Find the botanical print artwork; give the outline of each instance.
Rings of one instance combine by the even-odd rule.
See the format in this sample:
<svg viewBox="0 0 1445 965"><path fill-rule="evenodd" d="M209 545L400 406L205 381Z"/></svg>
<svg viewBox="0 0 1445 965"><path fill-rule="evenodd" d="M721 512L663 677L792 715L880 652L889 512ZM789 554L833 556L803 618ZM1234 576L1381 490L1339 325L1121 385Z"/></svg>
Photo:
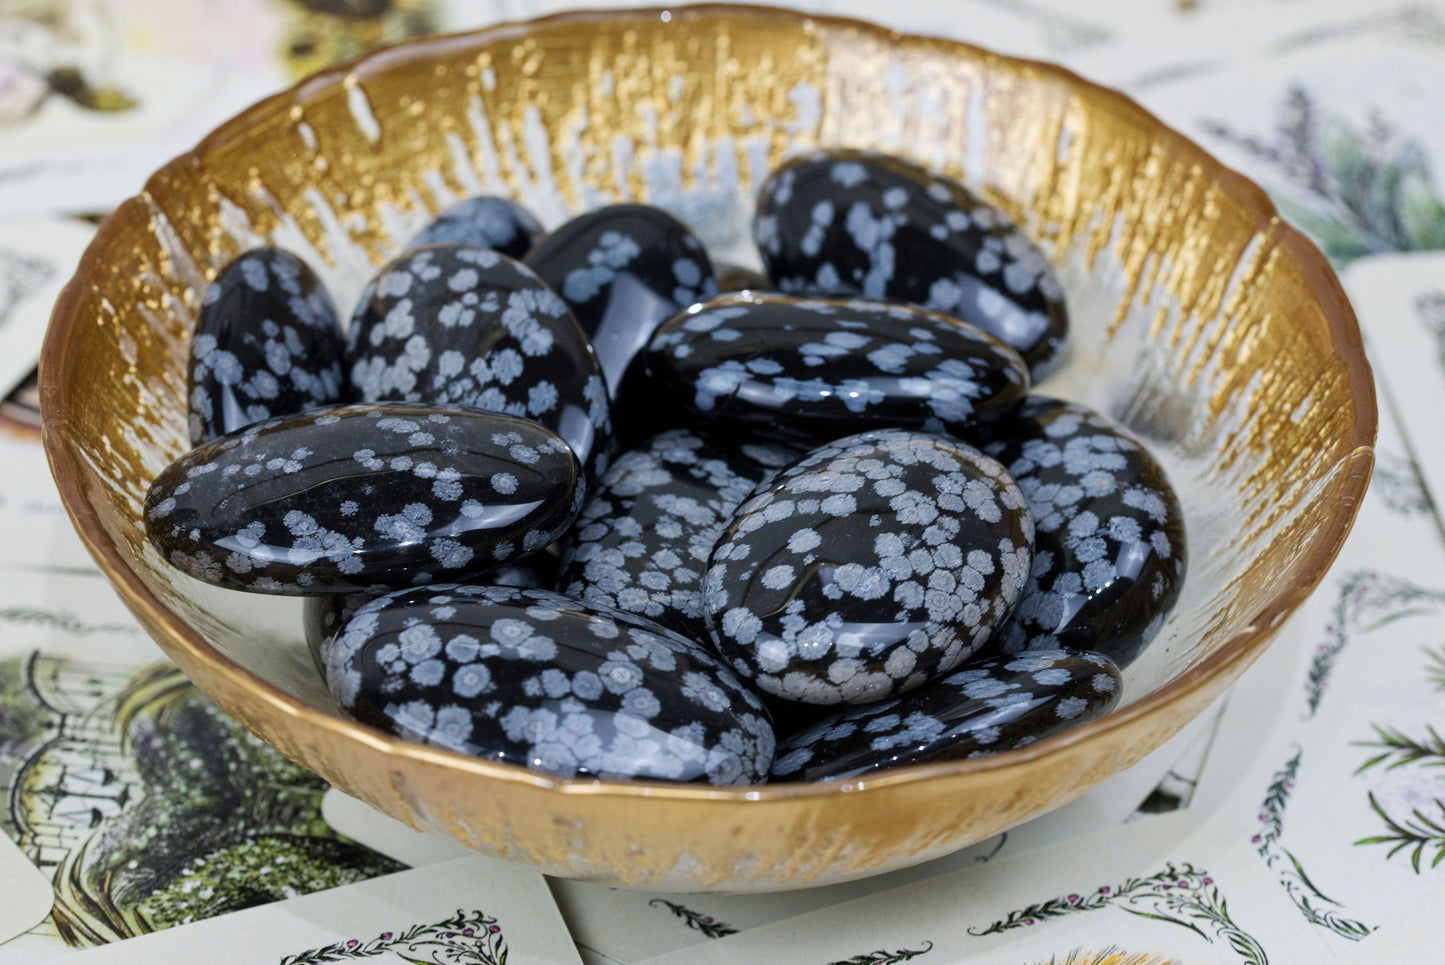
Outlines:
<svg viewBox="0 0 1445 965"><path fill-rule="evenodd" d="M1430 291L1417 296L1415 300L1415 309L1420 323L1435 341L1437 357L1442 370L1445 370L1445 291Z"/></svg>
<svg viewBox="0 0 1445 965"><path fill-rule="evenodd" d="M0 248L0 329L8 324L17 306L28 298L38 288L53 277L57 269L51 262L8 248Z"/></svg>
<svg viewBox="0 0 1445 965"><path fill-rule="evenodd" d="M28 606L0 607L0 624L47 627L68 635L83 637L99 634L124 634L137 636L142 632L139 626L132 623L113 624L88 622L66 609L50 609Z"/></svg>
<svg viewBox="0 0 1445 965"><path fill-rule="evenodd" d="M1052 957L1046 962L1040 962L1036 965L1182 965L1178 961L1146 953L1127 953L1111 947L1101 952L1089 952L1079 949L1072 951L1064 958Z"/></svg>
<svg viewBox="0 0 1445 965"><path fill-rule="evenodd" d="M926 942L918 949L900 949L892 951L881 949L853 956L849 958L830 962L829 965L893 965L919 957L928 953L933 947L932 942Z"/></svg>
<svg viewBox="0 0 1445 965"><path fill-rule="evenodd" d="M666 908L675 916L683 920L688 928L698 931L709 938L720 938L737 933L737 929L710 916L691 910L680 904L661 898L649 900L649 906Z"/></svg>
<svg viewBox="0 0 1445 965"><path fill-rule="evenodd" d="M1383 804L1373 790L1367 793L1370 807L1384 824L1386 833L1369 836L1356 841L1356 845L1390 845L1387 859L1403 852L1408 855L1413 869L1418 875L1422 870L1422 861L1428 850L1434 849L1428 868L1435 869L1445 858L1445 800L1441 799L1441 789L1434 776L1422 774L1418 786L1411 789L1415 795L1431 799L1432 806L1409 808L1409 817L1401 818L1391 813L1398 808ZM1356 769L1356 776L1377 767L1386 770L1436 768L1445 766L1445 742L1432 724L1424 725L1425 734L1412 736L1399 729L1373 724L1374 739L1355 742L1355 745L1378 751ZM1442 689L1442 671L1445 667L1445 653L1438 649L1425 648L1430 664L1425 673L1437 690Z"/></svg>
<svg viewBox="0 0 1445 965"><path fill-rule="evenodd" d="M1371 483L1372 490L1382 498L1387 508L1392 512L1405 517L1427 516L1433 512L1433 505L1417 465L1407 457L1385 453L1379 453ZM1445 331L1441 338L1445 341Z"/></svg>
<svg viewBox="0 0 1445 965"><path fill-rule="evenodd" d="M263 743L197 691L176 668L165 663L142 668L35 653L0 661L0 779L8 801L0 827L54 884L53 913L36 931L71 947L99 945L283 898L325 889L400 870L403 866L335 834L319 814L324 782Z"/></svg>
<svg viewBox="0 0 1445 965"><path fill-rule="evenodd" d="M1240 149L1278 175L1284 186L1272 194L1282 213L1313 238L1337 266L1366 255L1445 248L1445 212L1428 155L1420 143L1400 134L1381 111L1376 110L1362 127L1322 108L1305 86L1291 86L1281 102L1275 131L1262 135L1236 130L1226 121L1207 119L1201 122L1205 132Z"/></svg>
<svg viewBox="0 0 1445 965"><path fill-rule="evenodd" d="M299 79L327 65L356 57L376 46L443 30L434 0L370 0L364 3L338 3L334 0L272 0L284 17L284 26L278 44L278 54L288 74L294 79Z"/></svg>
<svg viewBox="0 0 1445 965"><path fill-rule="evenodd" d="M121 26L113 10L104 5L74 3L61 0L36 0L0 5L0 72L6 79L0 90L0 127L13 125L38 113L50 98L63 99L88 112L113 113L134 110L137 101L122 88L106 80L121 42Z"/></svg>
<svg viewBox="0 0 1445 965"><path fill-rule="evenodd" d="M1322 892L1309 877L1299 859L1279 842L1284 830L1284 813L1295 784L1303 753L1300 745L1293 745L1291 757L1273 777L1260 808L1259 819L1261 826L1251 840L1269 867L1279 878L1280 884L1307 920L1349 940L1357 941L1371 933L1374 927L1340 915L1341 903Z"/></svg>
<svg viewBox="0 0 1445 965"><path fill-rule="evenodd" d="M1233 922L1221 892L1208 871L1187 862L1169 862L1162 870L1148 877L1132 877L1115 886L1102 886L1090 894L1074 893L1040 902L1014 911L984 928L969 927L968 935L982 936L1030 926L1050 918L1113 907L1141 917L1175 924L1194 932L1206 941L1223 940L1248 965L1266 965L1268 958L1262 946Z"/></svg>
<svg viewBox="0 0 1445 965"><path fill-rule="evenodd" d="M506 965L508 951L498 919L476 910L470 912L459 910L454 917L431 924L417 924L403 930L383 932L369 941L350 939L282 958L277 965L312 965L353 961L391 955L410 965Z"/></svg>
<svg viewBox="0 0 1445 965"><path fill-rule="evenodd" d="M1445 605L1445 590L1430 589L1400 578L1368 569L1346 572L1339 582L1333 616L1324 628L1326 637L1317 647L1306 680L1306 708L1300 718L1308 720L1315 716L1327 690L1336 661L1354 633L1373 631L1404 618L1430 612Z"/></svg>

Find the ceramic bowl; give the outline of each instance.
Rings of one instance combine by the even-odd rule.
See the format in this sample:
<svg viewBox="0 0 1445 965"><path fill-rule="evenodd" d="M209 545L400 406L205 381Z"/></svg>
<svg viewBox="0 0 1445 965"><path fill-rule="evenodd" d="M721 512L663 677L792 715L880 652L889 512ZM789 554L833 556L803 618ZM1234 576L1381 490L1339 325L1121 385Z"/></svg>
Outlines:
<svg viewBox="0 0 1445 965"><path fill-rule="evenodd" d="M158 172L104 224L56 308L41 367L45 444L67 508L91 552L145 627L197 685L257 734L339 787L415 827L554 874L664 890L779 890L857 878L939 857L1066 802L1161 744L1224 691L1322 577L1348 532L1371 472L1376 416L1372 383L1353 314L1325 258L1279 216L1263 192L1122 96L1052 66L851 22L758 7L579 13L405 44L323 72L247 110ZM628 198L675 211L723 258L745 259L753 194L767 171L792 151L845 144L901 154L957 177L1008 212L1039 241L1061 274L1074 322L1069 365L1042 388L1106 411L1147 441L1167 467L1186 507L1192 564L1180 603L1152 648L1127 671L1123 705L1106 717L1023 749L979 759L898 769L863 781L734 789L556 778L401 741L337 715L303 644L299 602L210 589L170 569L145 540L139 512L150 480L187 447L185 372L189 336L204 286L239 251L268 242L304 257L346 306L371 271L438 210L472 193L508 194L554 225L581 209Z"/></svg>

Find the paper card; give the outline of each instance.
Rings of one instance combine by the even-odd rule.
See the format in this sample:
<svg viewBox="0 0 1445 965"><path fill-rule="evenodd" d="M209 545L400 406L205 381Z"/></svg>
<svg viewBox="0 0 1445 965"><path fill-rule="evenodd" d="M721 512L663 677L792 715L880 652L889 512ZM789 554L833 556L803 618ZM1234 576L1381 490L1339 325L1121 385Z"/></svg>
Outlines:
<svg viewBox="0 0 1445 965"><path fill-rule="evenodd" d="M1445 253L1417 253L1365 259L1352 264L1341 277L1368 340L1368 352L1395 416L1401 421L1410 455L1415 459L1436 507L1445 506L1445 447L1441 441L1438 413L1445 411ZM1397 475L1408 470L1408 465L1381 460L1374 484L1395 487Z"/></svg>
<svg viewBox="0 0 1445 965"><path fill-rule="evenodd" d="M885 890L1017 854L1045 848L1097 830L1122 824L1190 744L1213 725L1208 713L1134 767L1117 774L1065 807L949 856L904 870L843 884L771 894L749 895L683 895L622 889L564 879L551 879L552 889L577 944L628 963ZM452 844L415 841L416 833L376 814L358 821L353 809L332 826L378 850L403 860L446 851Z"/></svg>
<svg viewBox="0 0 1445 965"><path fill-rule="evenodd" d="M39 924L49 915L54 897L50 882L31 862L18 846L8 839L0 837L0 942L7 942Z"/></svg>
<svg viewBox="0 0 1445 965"><path fill-rule="evenodd" d="M0 221L0 397L4 397L30 374L39 358L41 345L54 303L63 287L74 273L82 253L94 232L93 227L80 222L57 220Z"/></svg>
<svg viewBox="0 0 1445 965"><path fill-rule="evenodd" d="M1445 843L1437 827L1445 821L1445 768L1445 748L1436 736L1445 711L1445 552L1427 500L1412 479L1413 471L1392 415L1382 407L1378 448L1381 466L1407 466L1397 481L1369 489L1348 541L1325 581L1235 687L1193 806L1222 816L1241 827L1241 842L1252 847L1305 920L1340 949L1387 925L1402 907L1445 882L1445 868L1430 864Z"/></svg>
<svg viewBox="0 0 1445 965"><path fill-rule="evenodd" d="M551 878L553 891L578 947L626 964L742 930L755 927L905 884L1057 843L1123 823L1184 754L1213 732L1217 710L1210 710L1132 768L1113 776L1066 807L957 853L910 869L845 884L765 895L682 895L611 888L601 885ZM335 830L405 864L421 866L471 853L458 841L419 833L333 788L323 797L322 814Z"/></svg>
<svg viewBox="0 0 1445 965"><path fill-rule="evenodd" d="M1438 890L1425 895L1411 905L1401 909L1396 919L1390 922L1379 932L1365 939L1336 960L1338 965L1380 965L1384 963L1426 963L1438 961L1441 953L1440 909L1445 906L1445 890Z"/></svg>
<svg viewBox="0 0 1445 965"><path fill-rule="evenodd" d="M378 878L370 881L242 911L113 944L63 959L70 965L151 965L156 962L204 960L213 965L253 965L262 961L293 965L355 962L396 963L466 963L470 965L569 965L581 962L540 876L498 861L474 857Z"/></svg>
<svg viewBox="0 0 1445 965"><path fill-rule="evenodd" d="M1349 18L1330 24L1293 25L1293 33L1281 35L1269 24L1288 23L1294 6L1282 4L1250 19L1246 29L1224 30L1226 54L1192 72L1175 68L1152 76L1119 77L1117 71L1132 59L1121 55L1102 58L1093 76L1119 83L1145 107L1268 190L1284 216L1307 233L1339 266L1366 255L1445 246L1445 212L1434 176L1445 157L1445 129L1432 121L1445 110L1445 16L1408 4L1356 8ZM1209 45L1201 27L1152 43L1162 54L1180 46Z"/></svg>
<svg viewBox="0 0 1445 965"><path fill-rule="evenodd" d="M335 788L330 788L323 796L321 806L322 816L334 830L408 866L420 867L477 855L474 851L454 838L422 833Z"/></svg>
<svg viewBox="0 0 1445 965"><path fill-rule="evenodd" d="M5 466L4 485L0 487L0 532L6 535L0 542L0 570L48 570L61 573L99 575L99 570L78 536L62 503L38 438L0 431L0 465Z"/></svg>
<svg viewBox="0 0 1445 965"><path fill-rule="evenodd" d="M0 946L0 965L27 965L67 950L112 942L257 904L343 885L402 870L398 862L339 836L326 825L319 810L325 783L253 736L195 689L140 630L101 577L14 570L0 579L0 787L0 830L41 874L42 885L22 907L54 897L54 913L21 937ZM7 876L0 866L0 880L18 887L37 879ZM0 888L0 908L11 905Z"/></svg>
<svg viewBox="0 0 1445 965"><path fill-rule="evenodd" d="M1181 811L1073 841L1066 847L1027 854L923 881L649 960L649 965L706 965L747 961L797 960L797 949L806 948L809 962L891 962L917 958L935 965L1064 961L1069 954L1092 955L1113 948L1153 961L1178 961L1214 965L1310 960L1324 951L1228 827Z"/></svg>

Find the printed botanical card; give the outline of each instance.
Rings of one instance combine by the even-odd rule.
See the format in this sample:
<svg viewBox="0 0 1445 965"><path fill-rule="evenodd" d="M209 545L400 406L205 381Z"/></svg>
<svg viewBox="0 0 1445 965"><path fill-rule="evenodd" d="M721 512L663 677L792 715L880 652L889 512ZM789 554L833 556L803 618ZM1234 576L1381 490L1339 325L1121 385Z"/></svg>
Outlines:
<svg viewBox="0 0 1445 965"><path fill-rule="evenodd" d="M0 947L0 963L31 963L64 951L111 942L244 908L393 873L404 865L335 833L319 812L326 784L249 733L195 688L154 646L98 573L78 575L42 570L13 569L0 582L0 789L4 792L0 831L40 873L47 906L53 888L54 907L42 923Z"/></svg>
<svg viewBox="0 0 1445 965"><path fill-rule="evenodd" d="M1240 826L1241 842L1251 846L1306 922L1340 948L1390 924L1402 907L1445 883L1445 795L1445 745L1438 734L1445 716L1445 553L1436 520L1388 407L1381 410L1377 471L1348 540L1325 581L1235 687L1193 803Z"/></svg>
<svg viewBox="0 0 1445 965"><path fill-rule="evenodd" d="M1342 279L1368 341L1367 348L1377 378L1386 388L1385 398L1401 425L1410 453L1417 463L1436 507L1445 505L1445 446L1442 442L1438 413L1445 411L1445 253L1416 253L1363 259L1350 264Z"/></svg>
<svg viewBox="0 0 1445 965"><path fill-rule="evenodd" d="M114 944L64 959L75 965L136 965L203 960L212 965L312 965L368 962L378 965L571 965L580 961L540 875L501 861L472 857L378 878L366 882L233 913Z"/></svg>
<svg viewBox="0 0 1445 965"><path fill-rule="evenodd" d="M10 432L0 429L0 466L4 466L3 484L0 488L0 552L0 571L43 570L64 574L92 574L99 578L99 570L77 534L61 501L38 437L30 433Z"/></svg>
<svg viewBox="0 0 1445 965"><path fill-rule="evenodd" d="M1380 4L1335 3L1336 17L1315 16L1325 9L1312 2L1269 5L1238 19L1224 18L1151 38L1150 43L1074 64L1087 74L1119 85L1161 118L1264 187L1286 218L1305 231L1340 266L1365 255L1445 247L1445 209L1439 175L1445 152L1445 129L1433 121L1445 111L1445 12L1403 1ZM1203 61L1180 63L1180 51L1213 50Z"/></svg>
<svg viewBox="0 0 1445 965"><path fill-rule="evenodd" d="M94 229L83 222L54 219L0 220L0 397L4 397L27 377L39 359L41 345L54 303L62 288L73 274Z"/></svg>
<svg viewBox="0 0 1445 965"><path fill-rule="evenodd" d="M1229 827L1183 810L1171 815L1132 822L1120 828L922 881L648 960L649 965L707 965L745 961L798 961L806 948L806 961L881 965L917 959L925 965L1032 963L1098 961L1187 962L1202 965L1282 965L1313 960L1325 951Z"/></svg>
<svg viewBox="0 0 1445 965"><path fill-rule="evenodd" d="M1200 741L1212 737L1217 715L1212 709L1134 767L1116 775L1065 807L951 856L908 869L850 883L764 895L684 895L624 889L562 879L551 879L552 889L578 947L626 964L927 878L1061 843L1094 831L1121 825L1172 770L1192 767L1181 762ZM409 865L419 866L469 853L456 841L421 834L334 789L323 798L322 813L335 830Z"/></svg>

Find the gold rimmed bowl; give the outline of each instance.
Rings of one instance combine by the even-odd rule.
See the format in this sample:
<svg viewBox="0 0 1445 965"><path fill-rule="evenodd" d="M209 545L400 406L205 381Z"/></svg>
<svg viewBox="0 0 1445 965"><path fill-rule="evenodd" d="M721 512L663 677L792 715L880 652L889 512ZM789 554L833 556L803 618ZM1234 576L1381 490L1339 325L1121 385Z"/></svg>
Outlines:
<svg viewBox="0 0 1445 965"><path fill-rule="evenodd" d="M1156 747L1221 695L1322 577L1348 532L1371 472L1376 419L1373 386L1353 314L1325 258L1277 215L1264 193L1127 99L1055 67L849 21L755 7L710 7L581 13L405 44L326 71L245 111L157 173L103 225L56 308L41 366L44 441L65 503L90 550L149 633L204 691L263 738L339 787L413 826L558 875L666 890L772 890L842 881L936 858L1066 802ZM792 151L838 144L899 153L957 177L1005 210L1038 240L1061 275L1074 324L1067 367L1040 388L1106 411L1148 442L1170 473L1186 509L1191 567L1182 597L1157 641L1126 673L1124 703L1108 716L1022 749L974 760L902 768L860 781L733 788L561 779L404 742L339 716L308 658L298 602L212 589L171 570L145 540L140 511L149 482L186 448L187 344L204 286L238 252L268 242L302 255L347 306L371 272L441 208L474 193L511 195L552 225L581 210L620 199L654 203L678 213L720 257L745 258L753 194L766 172Z"/></svg>

